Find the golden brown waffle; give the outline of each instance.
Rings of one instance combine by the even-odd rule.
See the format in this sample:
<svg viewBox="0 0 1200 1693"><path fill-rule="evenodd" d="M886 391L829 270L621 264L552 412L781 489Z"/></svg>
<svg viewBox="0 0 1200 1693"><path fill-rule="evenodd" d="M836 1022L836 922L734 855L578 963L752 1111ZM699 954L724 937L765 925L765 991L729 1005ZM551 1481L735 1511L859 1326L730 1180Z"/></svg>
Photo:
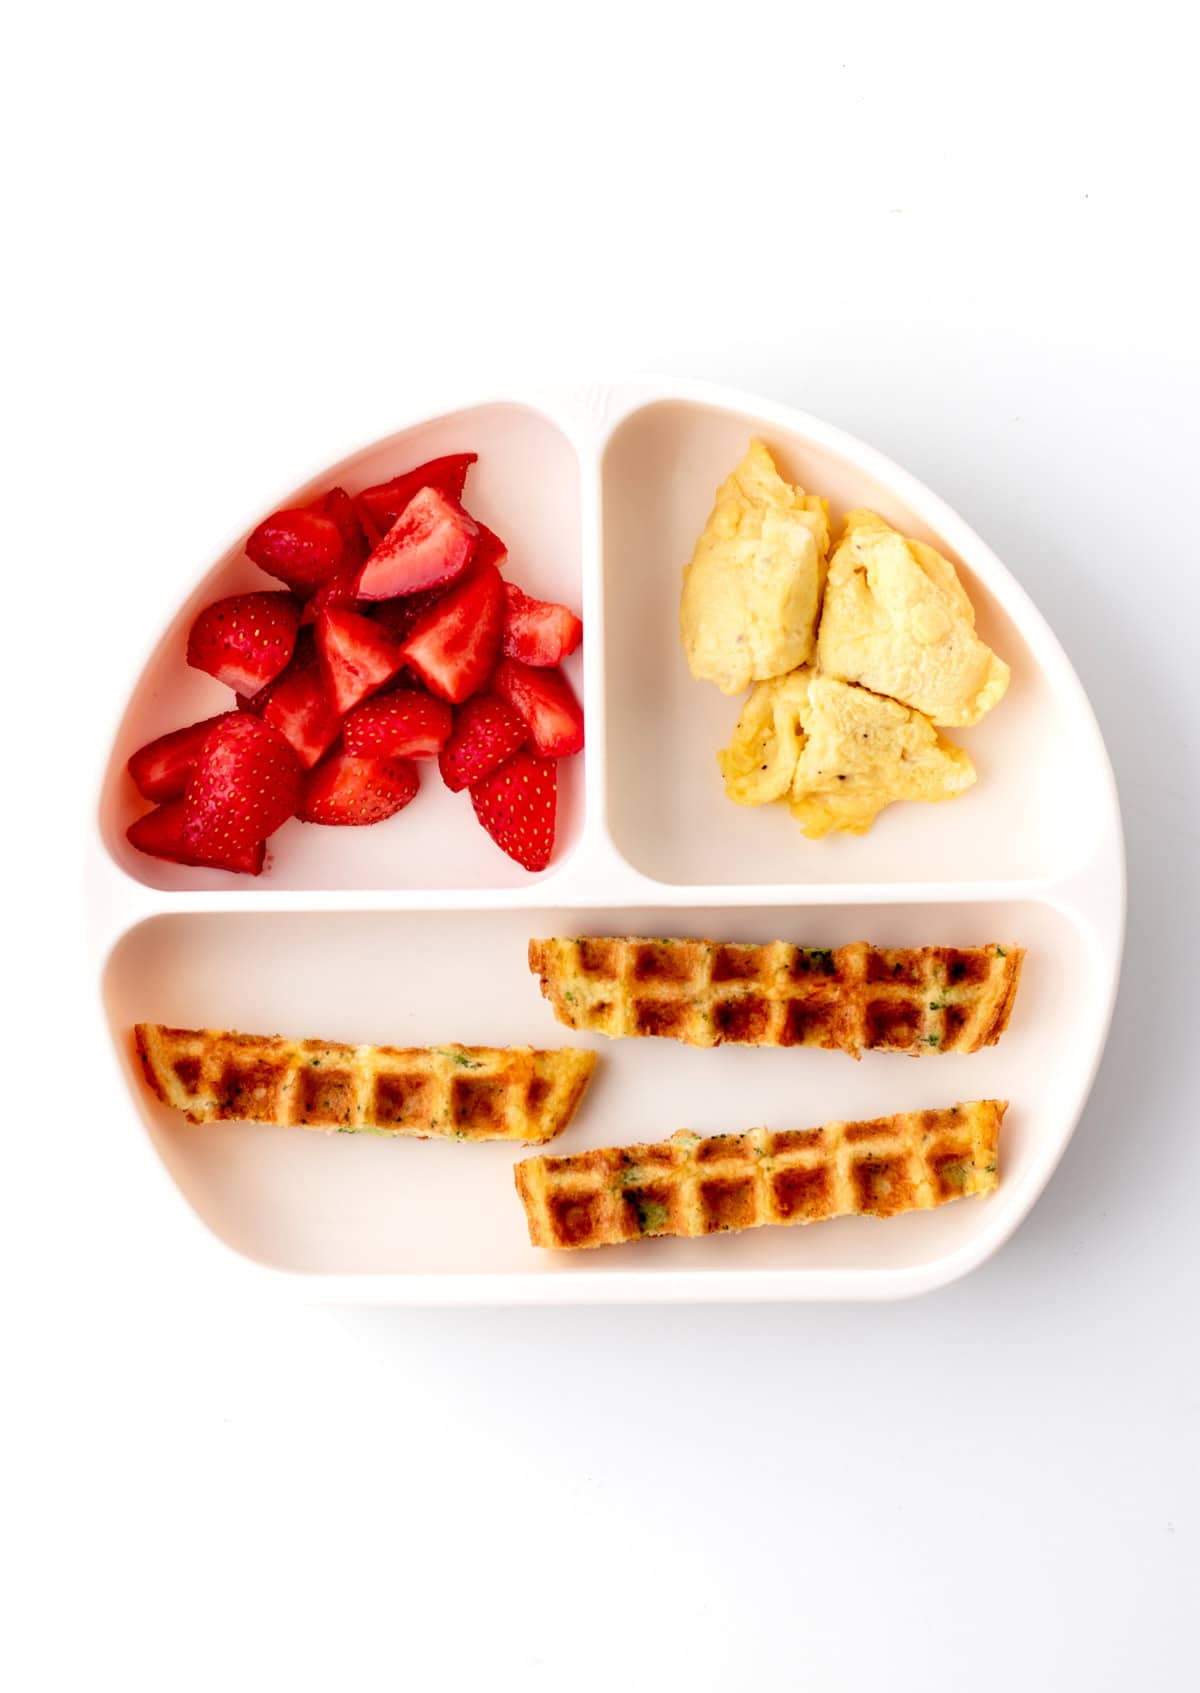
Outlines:
<svg viewBox="0 0 1200 1693"><path fill-rule="evenodd" d="M423 1048L353 1045L138 1024L134 1032L144 1075L154 1094L196 1123L227 1119L257 1121L330 1131L542 1143L559 1134L571 1119L594 1068L597 1056L586 1050L454 1046Z"/></svg>
<svg viewBox="0 0 1200 1693"><path fill-rule="evenodd" d="M968 1053L996 1043L1005 1029L1017 989L1024 951L1011 943L963 949L936 947L884 951L859 942L833 950L803 948L784 942L756 945L694 940L615 937L531 940L528 960L560 1022L570 1028L618 1036L662 1036L700 1047L725 1043L836 1048L858 1057L864 1048L918 1055L948 1052Z"/></svg>
<svg viewBox="0 0 1200 1693"><path fill-rule="evenodd" d="M854 1213L885 1217L992 1190L998 1185L998 1139L1007 1101L987 1100L856 1123L832 1122L815 1129L776 1133L763 1129L704 1138L683 1130L665 1142L595 1150L565 1157L537 1156L517 1162L514 1173L533 1245L561 1249L592 1248L660 1235L700 1236L773 1224L800 1224Z"/></svg>

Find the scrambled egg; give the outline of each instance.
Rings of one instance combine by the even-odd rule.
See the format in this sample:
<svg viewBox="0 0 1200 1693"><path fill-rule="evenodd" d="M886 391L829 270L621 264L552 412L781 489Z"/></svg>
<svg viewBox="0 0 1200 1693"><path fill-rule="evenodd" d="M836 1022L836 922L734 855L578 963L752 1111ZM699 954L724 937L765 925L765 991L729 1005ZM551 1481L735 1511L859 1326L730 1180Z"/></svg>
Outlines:
<svg viewBox="0 0 1200 1693"><path fill-rule="evenodd" d="M816 644L816 624L824 584L829 531L827 503L792 486L781 477L765 445L754 440L741 464L719 488L715 505L684 574L680 621L683 644L693 676L714 682L725 694L737 694L754 682L779 676L812 659Z"/></svg>
<svg viewBox="0 0 1200 1693"><path fill-rule="evenodd" d="M749 806L786 797L808 836L816 839L834 830L864 834L884 807L896 800L936 801L956 796L975 782L975 770L967 754L943 739L921 713L857 687L807 669L757 685L743 709L731 745L718 756L730 799Z"/></svg>
<svg viewBox="0 0 1200 1693"><path fill-rule="evenodd" d="M801 669L786 676L757 684L742 710L730 747L718 753L718 762L725 781L726 795L739 805L754 806L785 798L791 788L804 743L803 714L807 707L811 670Z"/></svg>
<svg viewBox="0 0 1200 1693"><path fill-rule="evenodd" d="M972 726L1001 699L1009 683L1010 669L975 635L973 607L951 563L929 545L904 537L873 512L855 509L847 515L844 533L831 558L818 639L818 662L821 672L864 687L909 705L941 726Z"/></svg>
<svg viewBox="0 0 1200 1693"><path fill-rule="evenodd" d="M872 511L852 510L828 565L829 528L827 503L787 483L762 442L753 440L743 461L723 484L684 578L679 624L691 672L731 695L752 686L730 744L718 756L727 794L738 805L785 802L812 839L836 830L864 834L887 805L898 800L940 801L964 792L977 779L970 757L939 734L935 725L972 726L1005 695L1010 670L976 634L974 610L951 562L932 547L903 535Z"/></svg>

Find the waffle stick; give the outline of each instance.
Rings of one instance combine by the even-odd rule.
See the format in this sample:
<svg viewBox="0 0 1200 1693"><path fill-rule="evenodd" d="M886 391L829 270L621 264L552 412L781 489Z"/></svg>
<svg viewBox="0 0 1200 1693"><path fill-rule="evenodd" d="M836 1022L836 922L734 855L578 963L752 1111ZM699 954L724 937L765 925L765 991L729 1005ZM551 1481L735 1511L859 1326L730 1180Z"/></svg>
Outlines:
<svg viewBox="0 0 1200 1693"><path fill-rule="evenodd" d="M801 1224L855 1213L886 1217L993 1190L998 1184L998 1139L1007 1101L986 1100L855 1123L831 1122L820 1128L776 1133L765 1129L708 1137L681 1130L665 1142L593 1150L569 1156L534 1156L515 1164L516 1188L525 1209L532 1245L560 1249L585 1249L663 1235L692 1237L775 1224Z"/></svg>
<svg viewBox="0 0 1200 1693"><path fill-rule="evenodd" d="M621 1037L662 1036L700 1047L731 1043L765 1046L808 1046L841 1050L857 1057L866 1049L918 1055L951 1052L970 1053L997 1042L1008 1024L1025 952L1011 943L968 948L877 949L861 942L830 950L804 948L783 941L759 945L683 939L628 937L575 937L530 941L528 961L559 1021L571 1029Z"/></svg>
<svg viewBox="0 0 1200 1693"><path fill-rule="evenodd" d="M547 1050L464 1046L409 1048L345 1044L138 1024L133 1032L146 1081L156 1096L196 1123L235 1119L342 1132L542 1143L559 1134L571 1119L593 1071L596 1054L580 1049Z"/></svg>

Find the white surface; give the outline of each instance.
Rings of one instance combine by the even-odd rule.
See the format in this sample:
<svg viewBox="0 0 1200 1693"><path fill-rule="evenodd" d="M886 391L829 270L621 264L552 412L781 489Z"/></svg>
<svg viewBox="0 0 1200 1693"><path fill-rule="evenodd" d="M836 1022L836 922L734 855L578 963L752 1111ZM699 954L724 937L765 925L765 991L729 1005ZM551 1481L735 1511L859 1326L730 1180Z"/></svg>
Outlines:
<svg viewBox="0 0 1200 1693"><path fill-rule="evenodd" d="M1041 5L997 9L876 5L715 15L683 40L676 10L587 8L574 23L464 5L447 18L214 7L202 27L132 6L48 18L13 80L20 260L6 271L18 357L10 452L9 635L14 867L6 953L22 1042L5 1137L5 1532L14 1552L0 1652L17 1687L191 1687L761 1686L822 1689L1176 1689L1192 1678L1198 1523L1196 938L1194 395L1197 390L1194 7ZM180 1234L156 1172L106 1080L86 1114L65 1107L101 1070L69 889L117 688L240 515L354 434L369 440L446 384L503 380L502 364L524 377L652 366L735 382L827 416L882 447L944 494L1007 561L1056 628L1095 701L1121 785L1131 869L1130 944L1114 1034L1091 1106L1050 1188L1006 1250L955 1289L912 1304L865 1308L421 1314L314 1311L248 1295ZM72 625L91 664L85 699L29 633Z"/></svg>

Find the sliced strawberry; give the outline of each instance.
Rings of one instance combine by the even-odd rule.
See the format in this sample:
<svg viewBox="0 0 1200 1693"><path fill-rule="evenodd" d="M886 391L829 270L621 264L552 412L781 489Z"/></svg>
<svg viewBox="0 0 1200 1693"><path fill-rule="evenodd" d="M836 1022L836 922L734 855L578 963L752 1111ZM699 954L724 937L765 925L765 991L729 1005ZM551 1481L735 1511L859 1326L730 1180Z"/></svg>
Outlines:
<svg viewBox="0 0 1200 1693"><path fill-rule="evenodd" d="M367 544L368 553L376 547L392 523L386 521L381 528L366 505L362 504L360 497L355 497L355 507Z"/></svg>
<svg viewBox="0 0 1200 1693"><path fill-rule="evenodd" d="M185 804L184 799L174 799L158 806L135 821L127 831L127 838L134 847L145 853L168 861L196 867L215 867L256 875L261 872L265 859L265 841L259 840L242 849L234 849L231 842L224 863L199 855L189 843L184 832Z"/></svg>
<svg viewBox="0 0 1200 1693"><path fill-rule="evenodd" d="M300 626L291 659L280 674L250 695L238 695L238 709L262 716L264 708L275 689L290 676L300 670L316 665L317 657L312 628Z"/></svg>
<svg viewBox="0 0 1200 1693"><path fill-rule="evenodd" d="M208 731L228 714L221 714L161 736L138 749L128 761L128 770L140 793L149 800L158 801L170 800L182 795L186 787L187 779Z"/></svg>
<svg viewBox="0 0 1200 1693"><path fill-rule="evenodd" d="M358 512L368 530L373 527L379 537L387 533L416 493L422 488L431 487L439 490L451 500L460 501L469 467L478 459L474 452L444 456L427 462L386 482L364 490L355 498Z"/></svg>
<svg viewBox="0 0 1200 1693"><path fill-rule="evenodd" d="M299 623L299 607L292 595L281 592L254 592L231 596L212 603L199 613L188 636L187 662L243 694L253 694L282 671L293 654Z"/></svg>
<svg viewBox="0 0 1200 1693"><path fill-rule="evenodd" d="M557 796L557 766L553 760L538 757L524 748L471 788L471 799L478 819L504 852L530 871L540 871L548 865L554 845Z"/></svg>
<svg viewBox="0 0 1200 1693"><path fill-rule="evenodd" d="M478 538L478 527L458 503L447 499L437 488L420 489L368 558L357 580L358 597L369 600L387 599L448 583L462 574L469 563Z"/></svg>
<svg viewBox="0 0 1200 1693"><path fill-rule="evenodd" d="M543 756L554 758L568 756L581 750L584 744L584 722L582 709L567 679L557 670L532 668L512 658L504 658L497 667L491 684L494 692L511 705L527 724L534 749Z"/></svg>
<svg viewBox="0 0 1200 1693"><path fill-rule="evenodd" d="M430 607L442 599L447 591L447 587L439 587L399 598L362 604L365 614L385 628L398 641L403 641Z"/></svg>
<svg viewBox="0 0 1200 1693"><path fill-rule="evenodd" d="M533 667L553 667L578 648L583 632L582 621L565 605L542 601L526 594L514 583L505 582L506 605L502 645L505 654Z"/></svg>
<svg viewBox="0 0 1200 1693"><path fill-rule="evenodd" d="M356 584L362 563L355 561L327 581L305 602L301 614L301 626L307 626L315 623L322 611L329 608L356 609L360 607Z"/></svg>
<svg viewBox="0 0 1200 1693"><path fill-rule="evenodd" d="M434 694L457 704L484 686L492 669L499 648L503 611L503 581L494 565L484 565L446 593L418 622L401 648L404 660Z"/></svg>
<svg viewBox="0 0 1200 1693"><path fill-rule="evenodd" d="M345 750L353 756L390 759L433 757L444 747L452 729L452 711L448 704L416 689L400 689L366 702L347 715L343 726Z"/></svg>
<svg viewBox="0 0 1200 1693"><path fill-rule="evenodd" d="M527 739L528 731L522 718L508 705L500 699L484 694L468 699L454 714L453 732L439 755L439 768L444 781L451 790L457 792L478 782L506 761Z"/></svg>
<svg viewBox="0 0 1200 1693"><path fill-rule="evenodd" d="M326 694L335 711L342 716L392 678L401 667L403 660L399 646L376 623L353 611L335 608L322 612L315 626L316 642Z"/></svg>
<svg viewBox="0 0 1200 1693"><path fill-rule="evenodd" d="M334 743L341 729L341 719L329 702L323 686L319 668L315 661L307 665L291 669L270 686L270 696L262 706L261 717L275 728L291 745L302 768L308 769L315 765Z"/></svg>
<svg viewBox="0 0 1200 1693"><path fill-rule="evenodd" d="M283 673L252 697L239 699L239 709L253 713L271 724L290 742L303 768L311 768L338 738L342 721L329 702L324 687L312 628L301 627L292 659Z"/></svg>
<svg viewBox="0 0 1200 1693"><path fill-rule="evenodd" d="M282 509L272 514L253 531L246 544L246 552L254 563L302 596L312 593L347 563L345 537L336 516L315 506Z"/></svg>
<svg viewBox="0 0 1200 1693"><path fill-rule="evenodd" d="M361 564L369 549L368 539L353 501L346 490L337 485L308 506L284 509L269 516L250 536L246 549L250 559L303 597L309 596L340 572L347 572Z"/></svg>
<svg viewBox="0 0 1200 1693"><path fill-rule="evenodd" d="M336 485L309 508L334 522L342 538L342 566L346 567L365 558L370 548L368 540L353 500L344 488Z"/></svg>
<svg viewBox="0 0 1200 1693"><path fill-rule="evenodd" d="M484 563L494 563L498 568L502 567L508 555L507 544L487 526L475 519L480 534L473 557L473 564L477 567Z"/></svg>
<svg viewBox="0 0 1200 1693"><path fill-rule="evenodd" d="M393 815L409 803L418 791L419 777L415 766L404 760L355 756L339 750L309 773L305 780L299 815L302 821L341 826L359 826L373 824Z"/></svg>
<svg viewBox="0 0 1200 1693"><path fill-rule="evenodd" d="M183 835L190 850L205 862L232 869L242 868L247 854L295 812L301 795L301 766L289 742L274 728L251 714L230 714L209 731L188 780L184 798Z"/></svg>

